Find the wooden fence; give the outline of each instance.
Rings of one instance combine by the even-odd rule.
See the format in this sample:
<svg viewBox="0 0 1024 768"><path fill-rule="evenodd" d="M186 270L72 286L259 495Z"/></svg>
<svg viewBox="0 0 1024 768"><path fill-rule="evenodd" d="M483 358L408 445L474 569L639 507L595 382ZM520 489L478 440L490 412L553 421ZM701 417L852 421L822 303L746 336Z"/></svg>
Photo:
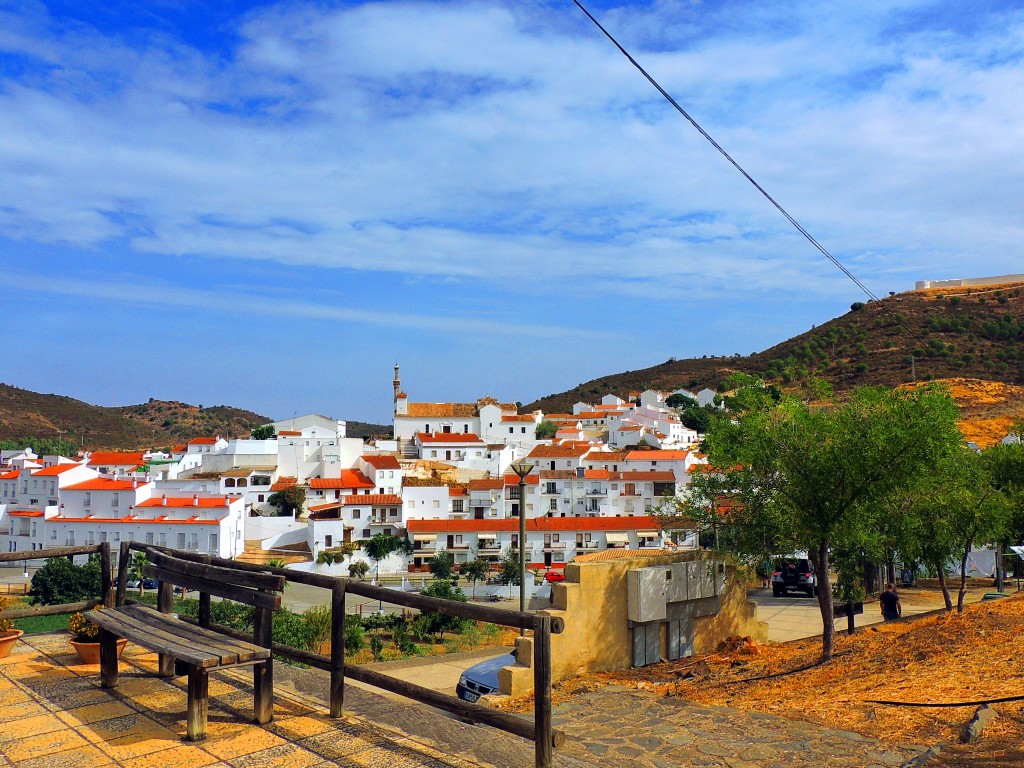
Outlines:
<svg viewBox="0 0 1024 768"><path fill-rule="evenodd" d="M461 719L492 726L535 742L535 768L552 768L552 749L564 743L564 734L553 729L551 719L551 635L562 632L565 625L562 619L402 592L350 579L247 563L201 554L133 542L121 542L120 563L128 563L132 551L158 550L185 560L283 576L288 581L323 588L331 593L332 620L330 656L273 642L273 654L327 671L331 675L329 708L331 717L341 717L344 707L344 682L347 677L458 715ZM391 677L345 661L345 600L348 593L423 611L428 611L533 631L534 723L510 714L467 702L456 697ZM239 639L251 639L247 634L215 623L211 628ZM121 605L125 598L126 579L119 577L117 603ZM109 582L109 567L105 570Z"/></svg>
<svg viewBox="0 0 1024 768"><path fill-rule="evenodd" d="M101 559L101 599L93 599L69 604L34 606L0 612L0 618L15 619L67 614L88 610L100 604L113 605L111 554L109 543L105 542L97 545L67 546L32 551L30 559L34 560L58 557L66 557L73 560L76 555L88 555L99 554ZM25 560L26 552L0 553L0 563Z"/></svg>

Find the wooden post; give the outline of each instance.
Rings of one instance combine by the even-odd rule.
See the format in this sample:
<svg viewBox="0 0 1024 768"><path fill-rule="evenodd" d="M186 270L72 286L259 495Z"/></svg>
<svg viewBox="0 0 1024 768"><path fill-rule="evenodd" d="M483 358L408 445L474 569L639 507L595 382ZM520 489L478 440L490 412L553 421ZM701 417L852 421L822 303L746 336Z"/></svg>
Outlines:
<svg viewBox="0 0 1024 768"><path fill-rule="evenodd" d="M114 598L112 588L112 569L110 545L107 541L100 543L100 550L102 574L101 577L101 587L102 593L101 598L105 607L110 608L114 606Z"/></svg>
<svg viewBox="0 0 1024 768"><path fill-rule="evenodd" d="M551 626L551 617L538 615L533 637L533 644L535 731L535 768L551 768L553 757L553 740L551 716L552 702Z"/></svg>
<svg viewBox="0 0 1024 768"><path fill-rule="evenodd" d="M188 669L188 699L187 722L187 738L191 741L198 741L204 739L206 735L208 712L208 674L206 670L200 667L190 665Z"/></svg>
<svg viewBox="0 0 1024 768"><path fill-rule="evenodd" d="M854 605L852 599L848 599L846 604L848 625L847 631L848 635L853 635L855 631Z"/></svg>
<svg viewBox="0 0 1024 768"><path fill-rule="evenodd" d="M101 679L101 688L108 689L116 687L118 677L117 636L100 626L99 632Z"/></svg>
<svg viewBox="0 0 1024 768"><path fill-rule="evenodd" d="M330 708L330 718L342 717L344 708L345 653L345 605L347 581L342 579L335 583L332 589L331 661Z"/></svg>
<svg viewBox="0 0 1024 768"><path fill-rule="evenodd" d="M254 707L255 721L260 724L270 723L273 718L273 669L271 656L267 661L254 665ZM254 643L265 648L272 648L272 620L273 612L265 608L257 608L255 613L254 632Z"/></svg>
<svg viewBox="0 0 1024 768"><path fill-rule="evenodd" d="M162 613L168 614L173 612L173 587L172 583L165 581L160 581L157 594L158 606L158 610ZM175 673L175 661L174 657L168 654L159 654L158 673L159 677L172 677Z"/></svg>
<svg viewBox="0 0 1024 768"><path fill-rule="evenodd" d="M211 621L211 594L204 592L200 592L199 600L198 617L199 626L205 628L209 628ZM202 561L207 564L210 564L210 559L207 555Z"/></svg>
<svg viewBox="0 0 1024 768"><path fill-rule="evenodd" d="M130 542L122 541L120 545L115 605L119 607L125 604L127 584L127 579L131 556Z"/></svg>

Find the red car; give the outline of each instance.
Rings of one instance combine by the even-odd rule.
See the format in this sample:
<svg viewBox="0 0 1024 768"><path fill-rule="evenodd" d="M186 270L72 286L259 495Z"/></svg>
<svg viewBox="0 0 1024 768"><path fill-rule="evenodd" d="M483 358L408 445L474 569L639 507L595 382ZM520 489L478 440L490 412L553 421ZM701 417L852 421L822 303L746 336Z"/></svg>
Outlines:
<svg viewBox="0 0 1024 768"><path fill-rule="evenodd" d="M549 570L545 576L545 580L549 583L561 582L565 580L565 576L563 572L554 570Z"/></svg>

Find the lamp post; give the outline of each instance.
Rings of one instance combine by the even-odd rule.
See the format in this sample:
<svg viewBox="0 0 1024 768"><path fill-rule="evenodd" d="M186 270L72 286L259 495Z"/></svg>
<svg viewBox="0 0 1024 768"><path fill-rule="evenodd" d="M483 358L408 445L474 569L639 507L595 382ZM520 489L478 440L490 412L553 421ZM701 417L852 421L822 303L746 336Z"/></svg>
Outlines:
<svg viewBox="0 0 1024 768"><path fill-rule="evenodd" d="M533 467L529 462L520 461L512 464L510 468L519 478L518 486L519 492L519 532L520 588L520 612L526 613L526 529L525 525L526 517L526 479ZM521 635L525 635L525 629L521 629Z"/></svg>

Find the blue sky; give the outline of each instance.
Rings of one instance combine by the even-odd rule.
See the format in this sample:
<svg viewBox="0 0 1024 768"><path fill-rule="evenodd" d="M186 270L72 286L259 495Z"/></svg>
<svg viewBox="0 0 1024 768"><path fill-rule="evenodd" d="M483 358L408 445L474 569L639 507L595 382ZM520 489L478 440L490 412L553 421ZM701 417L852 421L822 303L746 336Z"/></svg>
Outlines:
<svg viewBox="0 0 1024 768"><path fill-rule="evenodd" d="M6 288L4 382L111 406L161 398L246 407L276 418L313 411L350 419L389 421L392 366L397 359L412 400L534 399L603 374L653 365L670 357L756 352L844 312L863 295L819 255L656 94L568 0L513 2L0 2L0 257ZM1024 12L1008 3L603 2L588 6L678 101L807 228L877 294L912 289L915 280L1019 272L1024 176Z"/></svg>

